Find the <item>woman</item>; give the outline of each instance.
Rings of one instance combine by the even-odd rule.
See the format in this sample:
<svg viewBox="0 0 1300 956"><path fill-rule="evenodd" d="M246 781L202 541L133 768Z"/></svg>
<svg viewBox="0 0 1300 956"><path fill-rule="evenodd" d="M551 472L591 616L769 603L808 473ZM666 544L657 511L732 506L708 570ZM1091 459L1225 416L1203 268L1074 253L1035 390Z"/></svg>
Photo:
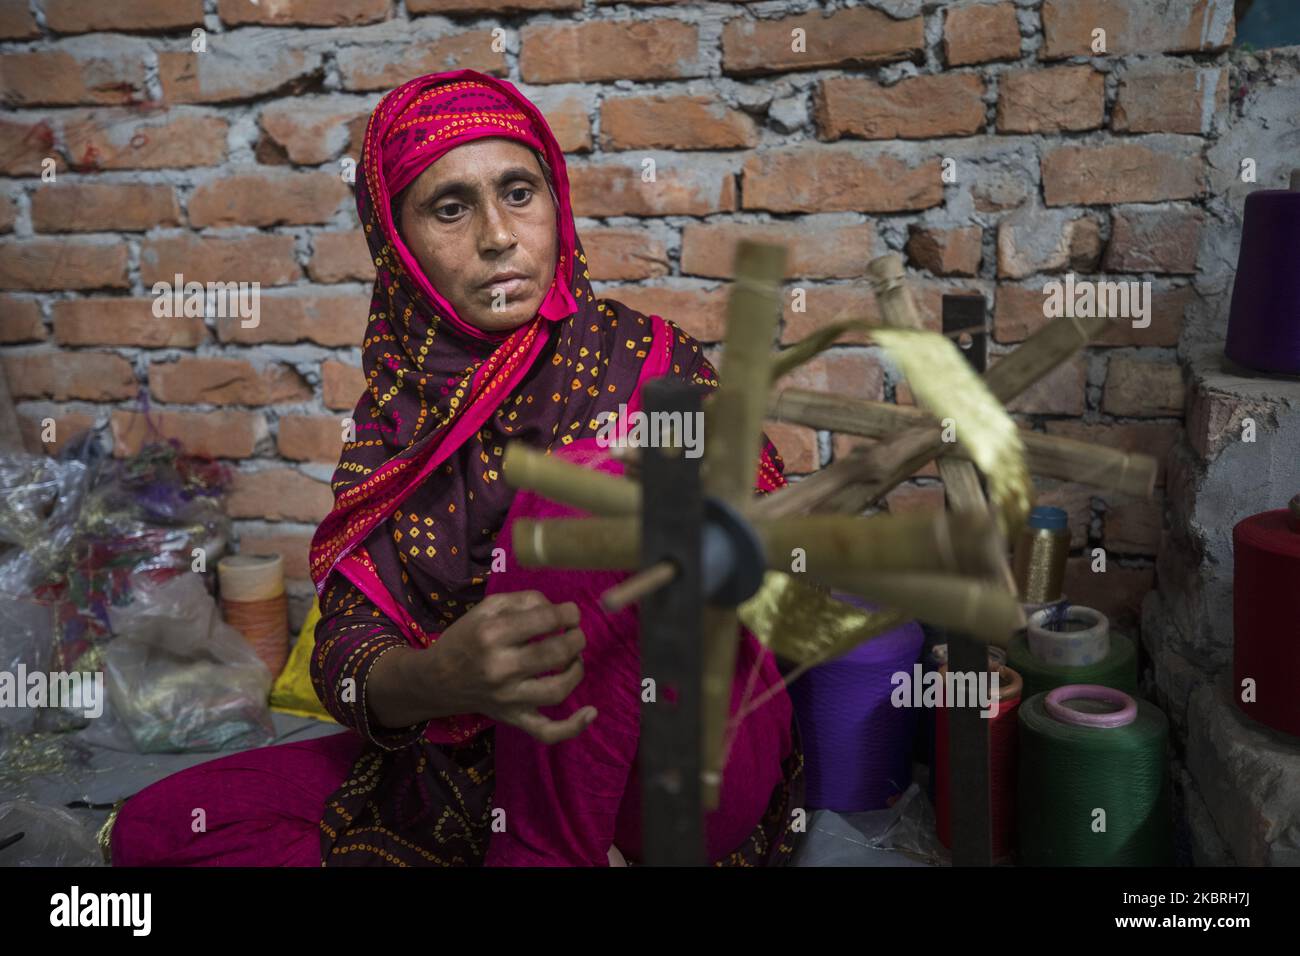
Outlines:
<svg viewBox="0 0 1300 956"><path fill-rule="evenodd" d="M629 572L570 573L519 566L510 550L510 525L518 518L578 513L508 486L500 474L504 446L516 440L616 474L621 468L594 442L601 412L640 408L642 383L665 373L711 390L717 380L698 343L672 323L593 296L574 224L564 157L541 113L508 82L469 70L419 77L383 97L367 125L357 192L358 211L378 272L364 344L366 389L354 413L357 440L346 443L332 483L336 502L311 542L311 572L321 604L311 675L321 702L349 733L231 755L172 776L135 796L122 807L111 835L115 864L356 865L603 865L641 859L637 750L640 686L636 607L611 615L599 608L598 595ZM720 804L705 820L708 856L717 865L784 864L794 848L790 817L802 801L802 758L789 699L782 692L741 721L729 749ZM745 631L736 674L758 679L756 693L780 680L773 658ZM766 439L756 470L759 492L783 486L781 457ZM192 833L190 807L205 806L205 832ZM737 713L743 680L737 680L731 707Z"/></svg>

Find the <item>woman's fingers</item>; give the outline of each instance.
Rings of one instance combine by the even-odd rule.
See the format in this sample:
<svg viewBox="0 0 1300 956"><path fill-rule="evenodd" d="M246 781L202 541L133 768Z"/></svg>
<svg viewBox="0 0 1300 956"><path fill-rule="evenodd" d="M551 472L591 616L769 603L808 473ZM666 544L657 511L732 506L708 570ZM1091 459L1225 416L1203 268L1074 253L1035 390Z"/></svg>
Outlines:
<svg viewBox="0 0 1300 956"><path fill-rule="evenodd" d="M511 716L508 721L544 743L553 744L576 737L595 719L596 711L595 707L584 707L563 720L558 721L547 718L533 710L519 712Z"/></svg>
<svg viewBox="0 0 1300 956"><path fill-rule="evenodd" d="M586 644L585 634L578 628L574 627L556 635L517 648L512 651L513 659L511 663L517 668L520 676L525 679L568 667L574 658L578 657Z"/></svg>
<svg viewBox="0 0 1300 956"><path fill-rule="evenodd" d="M556 705L563 702L581 681L584 675L584 669L581 657L574 657L571 662L564 670L557 674L526 679L518 684L515 700L520 704L536 707Z"/></svg>

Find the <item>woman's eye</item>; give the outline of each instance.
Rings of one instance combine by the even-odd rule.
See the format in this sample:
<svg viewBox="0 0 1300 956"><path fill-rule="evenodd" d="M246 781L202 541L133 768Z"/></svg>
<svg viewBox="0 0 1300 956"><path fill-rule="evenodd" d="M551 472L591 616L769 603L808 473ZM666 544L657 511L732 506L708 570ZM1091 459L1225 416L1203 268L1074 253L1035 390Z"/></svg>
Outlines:
<svg viewBox="0 0 1300 956"><path fill-rule="evenodd" d="M532 196L532 190L527 187L516 187L515 189L511 190L510 195L514 195L521 192L527 194L525 199L519 201L521 202L525 201Z"/></svg>
<svg viewBox="0 0 1300 956"><path fill-rule="evenodd" d="M439 207L436 211L439 216L446 216L450 215L450 211L459 208L461 204L455 203L452 203Z"/></svg>

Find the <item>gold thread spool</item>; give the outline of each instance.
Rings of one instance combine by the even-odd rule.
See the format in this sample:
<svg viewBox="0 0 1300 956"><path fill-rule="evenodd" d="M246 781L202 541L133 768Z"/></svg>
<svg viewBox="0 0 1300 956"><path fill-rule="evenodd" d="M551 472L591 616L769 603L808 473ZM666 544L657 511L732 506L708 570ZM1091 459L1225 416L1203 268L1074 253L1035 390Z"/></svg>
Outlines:
<svg viewBox="0 0 1300 956"><path fill-rule="evenodd" d="M1047 604L1055 602L1061 597L1071 536L1064 511L1054 508L1035 508L1018 539L1013 562L1013 570L1022 604Z"/></svg>
<svg viewBox="0 0 1300 956"><path fill-rule="evenodd" d="M279 555L237 554L222 558L218 563L218 575L221 597L220 606L223 620L242 634L276 679L283 670L289 654L288 602L284 586L283 557Z"/></svg>

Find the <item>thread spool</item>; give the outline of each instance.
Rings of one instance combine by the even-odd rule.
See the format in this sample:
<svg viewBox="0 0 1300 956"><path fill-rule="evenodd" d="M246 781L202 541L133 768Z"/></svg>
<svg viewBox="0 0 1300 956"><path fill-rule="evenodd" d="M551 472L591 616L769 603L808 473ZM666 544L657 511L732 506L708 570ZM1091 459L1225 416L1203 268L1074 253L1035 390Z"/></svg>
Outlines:
<svg viewBox="0 0 1300 956"><path fill-rule="evenodd" d="M1018 539L1013 558L1013 572L1022 603L1030 604L1048 604L1058 601L1061 597L1070 542L1068 515L1063 509L1047 506L1032 508L1029 518Z"/></svg>
<svg viewBox="0 0 1300 956"><path fill-rule="evenodd" d="M1261 372L1300 376L1300 272L1294 265L1295 250L1300 244L1300 169L1291 173L1289 190L1258 190L1245 199L1241 244L1233 288L1224 354L1238 365Z"/></svg>
<svg viewBox="0 0 1300 956"><path fill-rule="evenodd" d="M1041 662L1052 665L1074 667L1088 666L1103 661L1109 652L1109 620L1101 611L1079 605L1070 605L1059 608L1046 608L1035 613L1029 620L1026 635L1031 654Z"/></svg>
<svg viewBox="0 0 1300 956"><path fill-rule="evenodd" d="M990 671L996 669L999 676L999 699L997 713L989 719L989 760L990 820L992 855L995 862L1009 858L1015 849L1018 729L1016 712L1022 699L1023 681L1020 675L1011 667L993 665L990 660ZM948 706L942 706L935 711L934 799L937 835L945 847L951 848L951 782ZM946 681L947 667L945 662L938 670Z"/></svg>
<svg viewBox="0 0 1300 956"><path fill-rule="evenodd" d="M924 638L920 625L910 622L859 645L848 653L813 668L788 686L807 756L806 806L810 809L828 809L843 813L885 809L910 785L912 747L918 714L915 708L892 706L895 672L911 673L919 659ZM835 592L835 597L859 608L873 610L876 606L856 596Z"/></svg>
<svg viewBox="0 0 1300 956"><path fill-rule="evenodd" d="M1096 685L1067 685L1025 699L1018 709L1019 736L1018 847L1020 862L1027 865L1127 866L1157 866L1169 863L1172 841L1167 774L1168 719L1155 705L1115 689Z"/></svg>
<svg viewBox="0 0 1300 956"><path fill-rule="evenodd" d="M221 597L220 606L223 620L243 634L275 679L283 671L289 652L288 602L284 584L283 557L278 554L241 554L224 556L218 563L218 578Z"/></svg>
<svg viewBox="0 0 1300 956"><path fill-rule="evenodd" d="M1234 697L1240 710L1262 724L1291 735L1300 736L1300 642L1295 634L1300 617L1300 494L1285 508L1260 513L1239 521L1233 531L1234 579L1233 584L1234 650L1233 655Z"/></svg>
<svg viewBox="0 0 1300 956"><path fill-rule="evenodd" d="M1026 633L1014 635L1009 645L1007 656L1008 665L1018 671L1024 680L1024 699L1065 685L1080 683L1103 685L1136 695L1138 691L1136 646L1132 640L1123 634L1112 632L1109 636L1109 651L1101 661L1081 666L1055 665L1041 661L1030 651Z"/></svg>

